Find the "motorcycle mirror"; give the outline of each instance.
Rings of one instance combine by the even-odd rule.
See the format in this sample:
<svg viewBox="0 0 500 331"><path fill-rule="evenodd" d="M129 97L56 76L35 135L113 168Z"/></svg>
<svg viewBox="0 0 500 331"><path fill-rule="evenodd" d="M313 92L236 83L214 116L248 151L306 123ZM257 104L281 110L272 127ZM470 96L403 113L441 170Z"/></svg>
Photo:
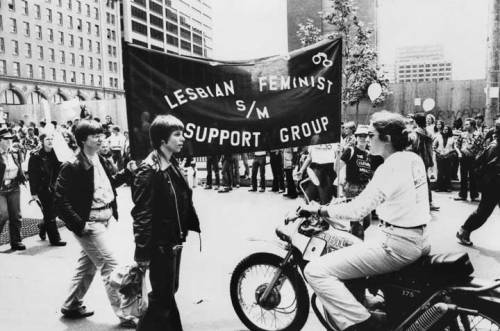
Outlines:
<svg viewBox="0 0 500 331"><path fill-rule="evenodd" d="M320 184L320 182L314 171L310 168L307 168L307 174L312 183L316 186L319 186Z"/></svg>

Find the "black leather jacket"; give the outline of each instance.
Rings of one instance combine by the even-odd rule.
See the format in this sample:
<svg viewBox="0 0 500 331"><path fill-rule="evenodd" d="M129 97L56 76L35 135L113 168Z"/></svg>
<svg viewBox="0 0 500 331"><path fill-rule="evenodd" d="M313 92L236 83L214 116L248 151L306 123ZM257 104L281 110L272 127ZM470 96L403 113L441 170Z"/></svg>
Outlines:
<svg viewBox="0 0 500 331"><path fill-rule="evenodd" d="M62 163L57 158L54 151L47 152L42 148L31 154L28 164L28 170L31 195L47 196L52 195L57 177Z"/></svg>
<svg viewBox="0 0 500 331"><path fill-rule="evenodd" d="M94 191L94 168L92 164L82 152L77 155L75 160L64 163L58 176L55 188L55 200L57 216L65 223L66 227L80 237L90 214ZM111 184L115 198L111 204L113 211L113 216L118 220L117 206L116 201L116 192L115 188L125 183L131 175L126 169L113 176L106 162L99 156L99 159Z"/></svg>
<svg viewBox="0 0 500 331"><path fill-rule="evenodd" d="M192 192L178 165L177 161L172 158L172 165L168 176L160 168L160 159L156 152L152 152L140 165L135 174L132 195L134 206L131 213L134 220L133 225L136 245L135 256L135 261L150 261L152 250L155 246L171 246L183 242L189 230L200 233L199 220L192 201Z"/></svg>

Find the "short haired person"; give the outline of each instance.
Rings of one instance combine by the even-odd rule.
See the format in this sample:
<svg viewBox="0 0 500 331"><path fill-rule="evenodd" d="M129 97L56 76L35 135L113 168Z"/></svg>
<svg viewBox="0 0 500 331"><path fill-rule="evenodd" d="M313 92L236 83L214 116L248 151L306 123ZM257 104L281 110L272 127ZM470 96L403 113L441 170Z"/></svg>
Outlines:
<svg viewBox="0 0 500 331"><path fill-rule="evenodd" d="M404 118L399 114L382 111L372 115L369 132L371 153L375 155L381 155L386 161L376 169L373 177L361 194L348 203L324 205L312 204L303 206L304 213L316 213L322 216L326 216L328 221L334 224L340 223L347 228L350 221L359 221L375 208L382 222L374 237L368 236L366 241L327 254L309 263L305 269L305 276L328 313L327 317L341 330L374 330L373 319L368 311L343 284L344 280L366 277L396 271L414 262L430 250L426 238L426 226L430 220L427 180L425 167L420 157L414 153L405 151L408 141Z"/></svg>
<svg viewBox="0 0 500 331"><path fill-rule="evenodd" d="M64 163L57 179L55 190L55 198L57 214L63 221L68 229L72 231L81 248L76 271L71 281L70 290L61 310L64 316L71 318L81 318L93 315L92 311L87 310L82 301L98 269L100 271L108 297L115 314L119 317L121 327L135 327L134 321L123 314L120 305L120 299L118 290L110 285L109 276L118 264L109 243L108 224L112 218L118 219L115 187L125 182L128 174L123 171L115 176L111 176L111 171L98 153L104 138L101 124L93 120L82 119L75 129L75 138L80 150L74 160Z"/></svg>
<svg viewBox="0 0 500 331"><path fill-rule="evenodd" d="M467 200L467 194L469 190L471 202L477 200L479 196L475 175L473 169L474 160L481 150L483 139L481 133L476 130L476 123L473 118L469 118L464 121L463 133L461 133L456 141L455 148L456 152L457 152L460 164L460 177L461 183L459 196L454 199L457 200Z"/></svg>
<svg viewBox="0 0 500 331"><path fill-rule="evenodd" d="M22 163L22 153L20 150L16 151L12 148L12 141L15 137L10 130L6 128L0 128L0 234L8 219L9 227L10 245L13 250L22 250L27 249L23 243L20 232L22 220L20 202L20 185L26 181L21 165Z"/></svg>
<svg viewBox="0 0 500 331"><path fill-rule="evenodd" d="M481 188L482 194L477 210L472 213L458 231L456 235L460 243L467 246L471 246L470 234L482 226L491 215L496 205L500 206L500 123L500 118L495 121L495 139L487 148L487 149L478 156L474 164L476 169L482 168Z"/></svg>
<svg viewBox="0 0 500 331"><path fill-rule="evenodd" d="M41 239L44 240L48 234L49 241L52 246L65 246L66 242L62 241L57 227L56 218L56 214L54 202L54 193L56 180L62 163L58 160L53 147L53 134L42 133L40 136L41 147L31 155L28 164L28 169L30 189L33 200L37 201L42 211L43 217L43 223L39 224L39 234Z"/></svg>
<svg viewBox="0 0 500 331"><path fill-rule="evenodd" d="M171 115L159 115L153 121L149 130L151 142L154 149L139 166L136 172L132 192L134 205L132 212L136 248L134 258L140 267L144 269L149 267L152 291L149 295L149 304L146 312L139 322L137 331L150 331L169 330L182 331L182 327L179 312L175 301L175 294L178 288L179 280L179 273L182 245L186 238L188 231L194 231L200 233L199 220L192 201L192 191L182 172L174 155L181 150L185 139L183 135L184 125L180 120Z"/></svg>

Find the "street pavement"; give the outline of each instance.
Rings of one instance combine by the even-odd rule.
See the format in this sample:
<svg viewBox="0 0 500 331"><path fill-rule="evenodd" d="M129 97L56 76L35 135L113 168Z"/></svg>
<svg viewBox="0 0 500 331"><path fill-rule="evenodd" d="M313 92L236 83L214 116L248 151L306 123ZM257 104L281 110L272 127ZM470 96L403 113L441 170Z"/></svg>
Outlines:
<svg viewBox="0 0 500 331"><path fill-rule="evenodd" d="M274 228L283 221L285 213L296 208L300 200L288 200L275 193L252 193L242 187L230 193L220 194L213 190L208 191L199 187L194 190L194 199L202 227L202 252L197 234L189 236L183 251L180 284L177 299L185 331L237 331L246 329L234 313L229 296L229 282L233 269L240 260L252 252L268 250L268 246L260 240L275 240ZM35 237L24 239L28 249L22 252L12 252L9 245L0 246L0 330L35 331L82 330L119 330L118 321L110 308L99 274L93 283L85 299L85 304L96 312L91 318L75 321L62 319L59 310L75 267L79 246L70 232L64 228L60 230L63 239L68 241L68 247L52 247ZM478 204L453 201L453 195L448 193L434 193L434 201L442 209L434 214L429 230L434 252L467 251L475 267L475 276L492 279L500 277L500 242L496 239L500 231L500 213L497 209L486 224L471 236L476 246L468 249L456 243L455 231ZM119 189L119 206L120 220L110 225L110 239L121 264L132 263L133 247L130 189L126 187ZM23 211L25 217L40 217L38 209L27 205L27 195L23 193ZM304 331L322 330L312 310Z"/></svg>

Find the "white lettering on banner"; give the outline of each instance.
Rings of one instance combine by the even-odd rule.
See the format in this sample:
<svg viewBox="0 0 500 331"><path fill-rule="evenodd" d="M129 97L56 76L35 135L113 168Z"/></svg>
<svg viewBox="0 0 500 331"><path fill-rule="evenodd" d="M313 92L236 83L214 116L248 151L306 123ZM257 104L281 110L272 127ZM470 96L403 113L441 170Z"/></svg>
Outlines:
<svg viewBox="0 0 500 331"><path fill-rule="evenodd" d="M230 131L225 129L209 128L197 125L193 123L187 123L185 128L184 137L187 139L194 139L198 142L213 143L217 144L221 146L229 142L230 146L251 147L259 147L259 139L262 132L234 131Z"/></svg>
<svg viewBox="0 0 500 331"><path fill-rule="evenodd" d="M282 143L286 143L290 141L294 141L309 137L313 134L317 134L327 131L327 126L329 122L328 117L324 116L311 121L303 123L299 126L300 125L294 125L290 127L280 128L280 139Z"/></svg>
<svg viewBox="0 0 500 331"><path fill-rule="evenodd" d="M281 76L271 75L269 76L263 76L259 77L259 92L270 91L277 91L286 90L305 87L312 87L322 91L326 91L329 95L332 91L333 82L321 76L320 77L312 76L299 77Z"/></svg>
<svg viewBox="0 0 500 331"><path fill-rule="evenodd" d="M190 101L212 97L224 97L236 94L235 93L233 79L228 82L225 81L221 84L217 83L213 86L199 87L193 88L179 89L174 91L172 96L165 94L164 97L171 110L175 108ZM216 90L214 95L213 90Z"/></svg>
<svg viewBox="0 0 500 331"><path fill-rule="evenodd" d="M264 108L255 107L256 103L255 99L251 104L248 110L248 111L244 100L237 100L235 101L237 108L237 110L241 112L245 111L247 111L247 113L246 118L250 118L251 115L254 108L256 109L257 117L259 119L266 119L270 118L267 106L262 107Z"/></svg>

